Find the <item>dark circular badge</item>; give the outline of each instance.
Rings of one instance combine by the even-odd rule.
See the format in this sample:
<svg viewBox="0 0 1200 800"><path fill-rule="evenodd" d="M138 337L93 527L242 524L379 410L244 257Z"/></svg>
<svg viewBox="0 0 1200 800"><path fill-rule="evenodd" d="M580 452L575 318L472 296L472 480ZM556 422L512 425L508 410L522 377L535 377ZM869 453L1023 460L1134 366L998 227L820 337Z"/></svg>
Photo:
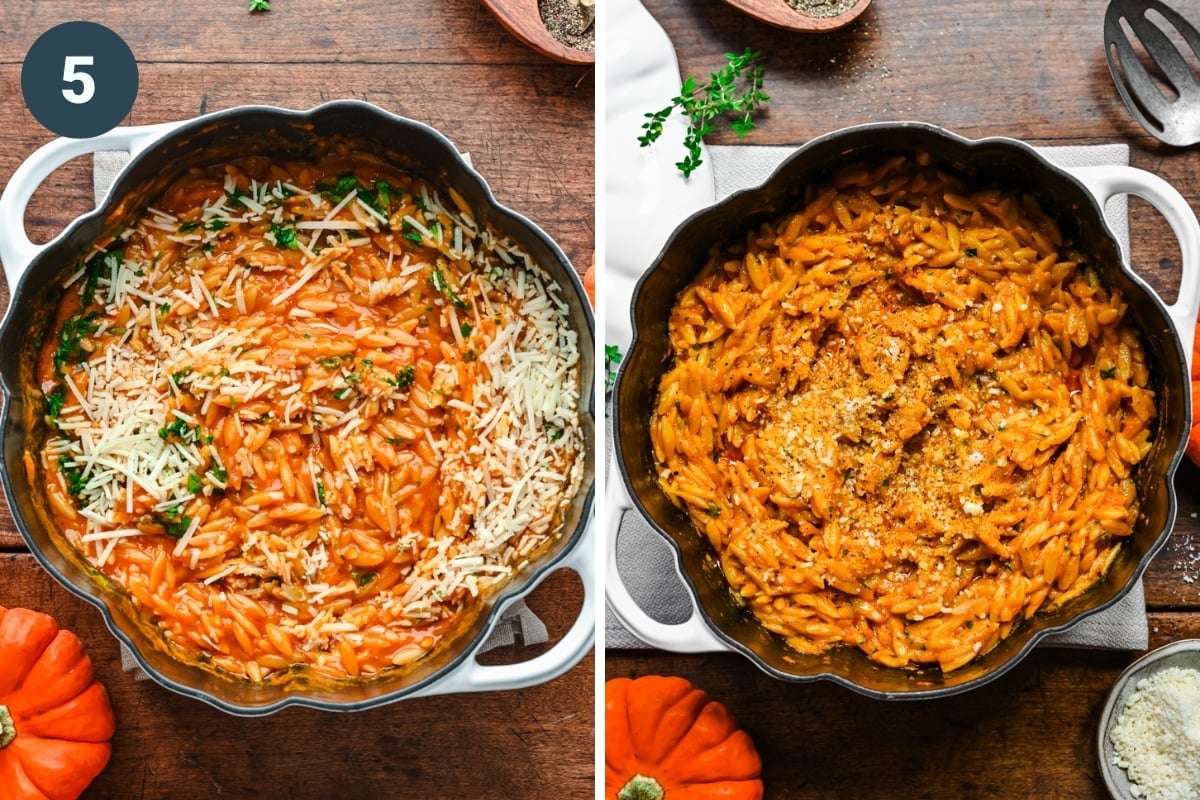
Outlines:
<svg viewBox="0 0 1200 800"><path fill-rule="evenodd" d="M73 138L87 138L107 132L116 126L132 109L138 90L138 69L132 51L118 35L104 26L89 21L76 21L61 24L47 31L37 39L26 55L21 74L21 88L27 107L40 124L58 135Z"/></svg>

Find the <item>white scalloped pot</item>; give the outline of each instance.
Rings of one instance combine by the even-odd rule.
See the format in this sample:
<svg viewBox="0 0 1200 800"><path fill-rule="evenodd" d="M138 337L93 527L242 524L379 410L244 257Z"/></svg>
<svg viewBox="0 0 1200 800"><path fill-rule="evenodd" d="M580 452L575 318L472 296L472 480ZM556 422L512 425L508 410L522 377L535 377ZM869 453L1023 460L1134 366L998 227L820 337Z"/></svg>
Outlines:
<svg viewBox="0 0 1200 800"><path fill-rule="evenodd" d="M438 676L436 680L412 692L403 693L403 698L470 692L514 690L544 683L563 674L584 658L594 644L596 611L595 596L595 518L592 510L577 541L541 578L561 569L569 569L577 573L583 584L584 599L577 617L565 635L546 652L530 660L508 665L481 665L475 658L478 648L484 644L507 608L534 590L541 581L531 584L523 593L506 598L504 605L493 608L487 630L478 639L476 651L466 655L457 666ZM131 159L178 127L193 120L145 126L122 127L90 139L56 139L39 148L21 164L0 196L0 222L6 234L0 238L0 259L10 291L10 306L23 275L35 257L59 240L40 245L29 241L23 222L27 205L34 192L48 176L71 159L101 151L127 151Z"/></svg>

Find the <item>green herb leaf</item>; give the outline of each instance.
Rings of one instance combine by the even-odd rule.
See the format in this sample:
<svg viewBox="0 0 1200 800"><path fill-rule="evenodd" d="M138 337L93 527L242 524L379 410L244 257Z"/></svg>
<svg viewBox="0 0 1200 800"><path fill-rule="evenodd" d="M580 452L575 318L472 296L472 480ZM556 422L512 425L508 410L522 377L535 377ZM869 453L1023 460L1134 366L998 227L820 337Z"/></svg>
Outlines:
<svg viewBox="0 0 1200 800"><path fill-rule="evenodd" d="M340 368L343 356L331 356L329 357L325 357L318 359L318 364L327 369L334 370Z"/></svg>
<svg viewBox="0 0 1200 800"><path fill-rule="evenodd" d="M249 0L248 9L250 13L263 12L267 12L271 10L270 0Z"/></svg>
<svg viewBox="0 0 1200 800"><path fill-rule="evenodd" d="M190 492L194 494L199 493L203 487L203 483L201 477L193 473L189 473L187 480L187 487Z"/></svg>
<svg viewBox="0 0 1200 800"><path fill-rule="evenodd" d="M66 480L68 493L77 498L83 491L86 486L87 482L83 475L83 468L73 460L63 458L59 463L59 468Z"/></svg>
<svg viewBox="0 0 1200 800"><path fill-rule="evenodd" d="M124 256L124 251L115 251L98 253L87 260L84 265L85 277L82 299L85 306L95 303L95 295L98 288L98 283L102 273L111 274L121 266Z"/></svg>
<svg viewBox="0 0 1200 800"><path fill-rule="evenodd" d="M159 430L160 438L168 442L177 441L186 444L196 444L202 437L202 432L199 424L189 425L184 419L176 418Z"/></svg>
<svg viewBox="0 0 1200 800"><path fill-rule="evenodd" d="M274 236L276 246L294 250L299 250L299 245L296 236L296 232L294 228L284 227L273 223L269 232Z"/></svg>
<svg viewBox="0 0 1200 800"><path fill-rule="evenodd" d="M86 353L82 346L82 341L96 331L98 327L99 312L92 311L87 313L77 312L65 321L59 335L59 343L52 357L55 365L56 374L63 375L63 367L76 364L84 360Z"/></svg>
<svg viewBox="0 0 1200 800"><path fill-rule="evenodd" d="M353 173L343 173L332 181L323 181L317 185L318 191L329 200L336 204L341 202L347 195L356 190L361 190L361 185Z"/></svg>
<svg viewBox="0 0 1200 800"><path fill-rule="evenodd" d="M716 130L712 121L722 117L729 118L730 129L741 138L756 128L752 115L771 99L763 91L763 67L761 63L761 54L748 47L743 54L725 53L727 65L719 71L711 74L708 82L698 88L695 77L689 77L683 82L680 92L666 108L643 115L649 120L642 125L643 134L638 137L640 146L647 147L662 136L665 123L677 109L688 119L688 126L685 132L684 146L688 154L675 165L688 178L702 163L701 147L704 137Z"/></svg>
<svg viewBox="0 0 1200 800"><path fill-rule="evenodd" d="M46 410L47 415L53 420L58 418L65 404L66 398L66 388L64 384L58 383L54 388L45 398Z"/></svg>
<svg viewBox="0 0 1200 800"><path fill-rule="evenodd" d="M435 268L431 275L431 282L435 290L441 293L457 308L461 310L469 310L469 304L458 295L454 288L447 283L444 273L440 268Z"/></svg>
<svg viewBox="0 0 1200 800"><path fill-rule="evenodd" d="M604 348L606 377L605 382L606 389L612 389L617 375L616 366L622 361L622 354L618 346L606 344Z"/></svg>
<svg viewBox="0 0 1200 800"><path fill-rule="evenodd" d="M163 525L166 533L174 538L179 539L186 533L192 522L192 518L181 514L181 505L178 505L167 508L158 518L159 523Z"/></svg>
<svg viewBox="0 0 1200 800"><path fill-rule="evenodd" d="M413 383L415 379L415 366L411 364L401 369L390 383L399 389L404 389L410 387Z"/></svg>
<svg viewBox="0 0 1200 800"><path fill-rule="evenodd" d="M194 220L192 221L186 222L180 225L178 229L178 233L189 233L200 229L203 223L199 220Z"/></svg>

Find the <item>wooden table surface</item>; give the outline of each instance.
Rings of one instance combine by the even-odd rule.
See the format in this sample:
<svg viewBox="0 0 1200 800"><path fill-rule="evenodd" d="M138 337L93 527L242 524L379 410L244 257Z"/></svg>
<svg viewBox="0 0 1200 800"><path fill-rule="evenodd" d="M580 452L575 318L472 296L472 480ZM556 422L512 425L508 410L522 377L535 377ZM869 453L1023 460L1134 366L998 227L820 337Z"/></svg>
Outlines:
<svg viewBox="0 0 1200 800"><path fill-rule="evenodd" d="M1144 133L1123 107L1108 74L1102 42L1104 3L1093 0L876 0L853 26L832 34L805 36L774 29L738 13L720 0L644 0L675 43L684 75L705 76L723 65L722 53L754 48L767 56L765 91L773 98L759 128L746 144L792 144L853 123L908 119L937 123L969 137L1005 134L1038 145L1129 144L1131 164L1164 177L1200 209L1200 151L1168 149ZM956 698L918 703L872 701L830 684L794 685L773 681L738 655L685 656L648 651L606 651L606 677L652 673L685 675L727 704L754 737L763 755L767 798L1106 798L1095 754L1098 716L1113 680L1139 653L1041 648L996 682ZM1145 577L1151 647L1200 635L1200 470L1186 462L1175 479L1181 506L1176 527ZM1180 252L1164 221L1145 203L1135 199L1129 203L1134 265L1169 302L1176 296ZM711 142L734 145L736 138L724 133Z"/></svg>
<svg viewBox="0 0 1200 800"><path fill-rule="evenodd" d="M300 2L277 0L269 13L249 15L246 0L36 2L5 0L0 9L0 186L36 147L54 138L27 113L20 91L21 64L37 36L60 22L85 18L117 31L133 51L140 68L140 94L125 124L152 124L256 102L303 109L331 99L358 98L439 128L471 157L501 202L538 222L582 270L594 248L594 70L552 62L515 41L476 0ZM188 798L434 798L591 797L594 783L595 665L593 655L562 677L527 690L410 700L353 715L289 709L263 719L238 719L122 672L116 640L106 631L99 612L60 587L26 553L6 507L0 510L0 605L43 609L80 635L112 696L118 723L111 762L84 797L184 800ZM92 205L91 159L84 157L54 173L31 202L26 225L34 241L45 241ZM573 573L558 573L529 600L556 636L574 620L583 594ZM486 656L488 660L529 657L526 651Z"/></svg>

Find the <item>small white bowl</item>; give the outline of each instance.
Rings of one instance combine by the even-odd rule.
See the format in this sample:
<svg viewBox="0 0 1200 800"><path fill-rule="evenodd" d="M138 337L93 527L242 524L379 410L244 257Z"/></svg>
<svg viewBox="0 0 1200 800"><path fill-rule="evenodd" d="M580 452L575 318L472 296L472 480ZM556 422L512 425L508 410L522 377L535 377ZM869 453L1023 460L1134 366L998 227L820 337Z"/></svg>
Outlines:
<svg viewBox="0 0 1200 800"><path fill-rule="evenodd" d="M1200 639L1187 639L1177 641L1151 651L1134 662L1121 673L1110 692L1101 714L1097 739L1097 747L1101 773L1111 796L1117 800L1135 800L1126 771L1113 763L1114 749L1110 739L1111 731L1119 719L1129 697L1136 691L1138 682L1168 667L1190 668L1200 670Z"/></svg>

